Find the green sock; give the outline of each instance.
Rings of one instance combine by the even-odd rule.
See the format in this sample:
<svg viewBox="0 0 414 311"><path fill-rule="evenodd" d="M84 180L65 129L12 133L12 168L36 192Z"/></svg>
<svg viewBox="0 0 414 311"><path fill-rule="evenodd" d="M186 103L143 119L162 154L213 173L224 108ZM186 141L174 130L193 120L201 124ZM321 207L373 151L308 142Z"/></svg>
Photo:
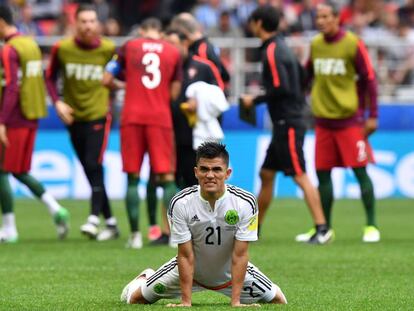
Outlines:
<svg viewBox="0 0 414 311"><path fill-rule="evenodd" d="M11 188L8 177L8 173L1 171L0 172L0 203L2 214L12 213L13 211L13 196Z"/></svg>
<svg viewBox="0 0 414 311"><path fill-rule="evenodd" d="M319 181L319 185L318 189L320 194L321 202L323 210L324 215L326 219L328 227L330 228L331 226L331 213L333 202L333 186L331 176L331 172L330 170L328 171L317 171L317 176Z"/></svg>
<svg viewBox="0 0 414 311"><path fill-rule="evenodd" d="M147 185L146 197L147 205L147 209L149 221L150 226L158 224L157 223L156 215L157 213L157 205L156 186L155 182L153 179L149 179Z"/></svg>
<svg viewBox="0 0 414 311"><path fill-rule="evenodd" d="M127 210L128 218L130 225L131 232L136 232L139 228L139 199L137 187L139 180L139 178L132 175L128 175L127 193L126 194L125 202Z"/></svg>
<svg viewBox="0 0 414 311"><path fill-rule="evenodd" d="M366 167L362 167L360 168L354 168L353 170L358 181L360 186L361 194L362 199L366 214L367 220L367 225L376 227L375 214L375 199L372 181L368 174L367 175Z"/></svg>
<svg viewBox="0 0 414 311"><path fill-rule="evenodd" d="M13 174L14 177L27 186L30 190L37 198L41 198L42 195L45 191L43 185L32 176L26 173L22 173L24 174Z"/></svg>
<svg viewBox="0 0 414 311"><path fill-rule="evenodd" d="M162 182L163 191L164 189L163 200L164 208L166 208L168 210L170 202L173 197L177 192L177 187L174 181L167 181L163 183Z"/></svg>

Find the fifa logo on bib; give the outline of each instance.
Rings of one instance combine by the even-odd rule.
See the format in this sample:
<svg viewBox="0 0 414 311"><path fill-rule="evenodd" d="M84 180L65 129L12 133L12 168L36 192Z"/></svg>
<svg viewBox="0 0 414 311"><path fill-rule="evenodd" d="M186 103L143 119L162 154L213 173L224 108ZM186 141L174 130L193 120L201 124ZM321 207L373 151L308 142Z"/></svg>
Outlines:
<svg viewBox="0 0 414 311"><path fill-rule="evenodd" d="M28 61L26 64L26 77L38 77L42 75L42 62L39 60L35 60L37 61Z"/></svg>
<svg viewBox="0 0 414 311"><path fill-rule="evenodd" d="M314 61L314 70L315 74L324 75L346 75L346 70L345 61L342 59L328 58L327 59L321 58L316 58Z"/></svg>
<svg viewBox="0 0 414 311"><path fill-rule="evenodd" d="M77 80L93 80L98 81L102 80L103 76L103 67L101 66L89 64L85 64L67 63L65 67L67 77L70 78L74 77Z"/></svg>
<svg viewBox="0 0 414 311"><path fill-rule="evenodd" d="M225 215L224 219L226 223L230 225L234 225L238 223L239 219L239 216L236 210L228 210Z"/></svg>

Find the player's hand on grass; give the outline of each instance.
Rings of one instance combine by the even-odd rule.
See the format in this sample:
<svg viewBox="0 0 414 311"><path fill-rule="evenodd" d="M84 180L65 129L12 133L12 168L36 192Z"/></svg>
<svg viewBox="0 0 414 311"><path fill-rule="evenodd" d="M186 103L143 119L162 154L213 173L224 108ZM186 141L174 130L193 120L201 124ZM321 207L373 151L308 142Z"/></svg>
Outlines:
<svg viewBox="0 0 414 311"><path fill-rule="evenodd" d="M9 142L7 136L7 130L5 125L4 124L0 124L0 143L3 144L6 148L9 144Z"/></svg>
<svg viewBox="0 0 414 311"><path fill-rule="evenodd" d="M178 304L170 303L165 306L167 307L190 307L192 306L191 303L180 303Z"/></svg>
<svg viewBox="0 0 414 311"><path fill-rule="evenodd" d="M58 100L55 104L56 109L57 113L60 118L66 125L70 125L72 124L74 120L73 113L74 111L69 105L62 101Z"/></svg>
<svg viewBox="0 0 414 311"><path fill-rule="evenodd" d="M242 105L246 108L251 108L253 106L254 102L253 103L254 97L252 95L246 94L244 94L240 97Z"/></svg>
<svg viewBox="0 0 414 311"><path fill-rule="evenodd" d="M365 122L365 126L364 130L365 132L365 136L367 137L376 131L378 127L378 123L377 118L368 118Z"/></svg>
<svg viewBox="0 0 414 311"><path fill-rule="evenodd" d="M239 302L240 303L234 303L233 302L232 307L261 307L261 305L257 303L247 304L243 304Z"/></svg>

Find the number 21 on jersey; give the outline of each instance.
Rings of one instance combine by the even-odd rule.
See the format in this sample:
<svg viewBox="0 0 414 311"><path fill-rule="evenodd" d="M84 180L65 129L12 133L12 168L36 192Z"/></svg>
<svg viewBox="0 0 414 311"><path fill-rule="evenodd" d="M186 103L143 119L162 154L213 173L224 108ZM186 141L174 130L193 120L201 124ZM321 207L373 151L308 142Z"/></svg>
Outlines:
<svg viewBox="0 0 414 311"><path fill-rule="evenodd" d="M141 77L141 80L144 86L148 89L154 89L159 86L159 85L161 81L160 60L159 55L155 53L151 52L144 54L142 58L142 63L145 67L146 74Z"/></svg>

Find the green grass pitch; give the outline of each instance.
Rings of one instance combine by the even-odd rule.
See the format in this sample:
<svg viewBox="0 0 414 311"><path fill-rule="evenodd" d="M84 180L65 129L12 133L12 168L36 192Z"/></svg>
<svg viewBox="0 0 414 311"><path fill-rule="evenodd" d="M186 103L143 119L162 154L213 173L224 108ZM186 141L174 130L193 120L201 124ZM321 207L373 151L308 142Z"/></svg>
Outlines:
<svg viewBox="0 0 414 311"><path fill-rule="evenodd" d="M382 235L381 243L368 245L361 242L362 229L365 217L359 200L344 200L336 202L334 212L335 242L326 246L313 246L294 243L294 235L311 227L310 218L303 202L299 200L275 200L268 214L260 241L251 245L250 252L251 261L283 289L289 302L288 306L276 306L262 305L262 309L305 310L412 310L414 305L414 209L412 200L383 200L378 202L378 220ZM87 240L79 234L79 227L86 218L88 207L87 201L63 201L71 213L71 231L67 240L59 242L55 237L54 226L45 208L36 200L16 200L17 223L20 235L19 243L11 245L0 245L0 310L131 310L135 309L160 310L170 301L163 300L152 306L128 306L119 302L119 295L124 285L139 272L147 267L156 268L174 255L176 250L165 247L151 247L147 245L141 250L131 250L123 248L128 234L126 216L122 201L113 203L123 233L119 240L99 243ZM229 299L216 293L203 292L193 295L193 308L200 310L220 310L229 309ZM143 208L141 214L141 225L146 235L146 216Z"/></svg>

